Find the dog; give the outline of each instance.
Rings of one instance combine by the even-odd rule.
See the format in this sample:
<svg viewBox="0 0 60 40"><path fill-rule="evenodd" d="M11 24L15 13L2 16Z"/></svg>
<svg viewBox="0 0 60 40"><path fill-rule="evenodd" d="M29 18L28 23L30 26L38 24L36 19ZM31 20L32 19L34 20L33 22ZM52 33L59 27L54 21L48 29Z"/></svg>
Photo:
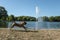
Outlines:
<svg viewBox="0 0 60 40"><path fill-rule="evenodd" d="M15 26L24 28L26 31L27 29L24 25L28 24L24 21L19 24L15 22L14 21L11 28L13 28Z"/></svg>

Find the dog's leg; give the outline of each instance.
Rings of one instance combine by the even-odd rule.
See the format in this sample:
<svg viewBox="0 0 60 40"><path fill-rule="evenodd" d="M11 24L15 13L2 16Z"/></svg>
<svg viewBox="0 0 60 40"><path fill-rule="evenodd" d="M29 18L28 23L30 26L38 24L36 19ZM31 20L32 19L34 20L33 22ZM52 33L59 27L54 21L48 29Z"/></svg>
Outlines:
<svg viewBox="0 0 60 40"><path fill-rule="evenodd" d="M13 24L11 28L15 27L14 26Z"/></svg>
<svg viewBox="0 0 60 40"><path fill-rule="evenodd" d="M10 29L10 31L12 27L13 28L15 24L13 23Z"/></svg>
<svg viewBox="0 0 60 40"><path fill-rule="evenodd" d="M14 22L11 27L12 29L15 25L15 24Z"/></svg>
<svg viewBox="0 0 60 40"><path fill-rule="evenodd" d="M24 25L23 27L25 30L26 32L27 30L27 29Z"/></svg>

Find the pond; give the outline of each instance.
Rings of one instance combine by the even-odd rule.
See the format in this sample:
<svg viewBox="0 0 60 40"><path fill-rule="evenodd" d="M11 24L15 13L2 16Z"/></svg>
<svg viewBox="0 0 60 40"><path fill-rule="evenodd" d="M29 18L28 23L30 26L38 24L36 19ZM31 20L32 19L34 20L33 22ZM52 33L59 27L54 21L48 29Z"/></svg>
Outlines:
<svg viewBox="0 0 60 40"><path fill-rule="evenodd" d="M37 22L37 28L40 29L60 29L60 22ZM30 29L35 29L36 27L36 22L31 21L33 22L30 21L29 20L25 26ZM8 24L8 28L10 28L12 24L12 22L9 22ZM16 23L20 23L20 21L16 21ZM14 26L16 27L13 28L20 28L18 27Z"/></svg>
<svg viewBox="0 0 60 40"><path fill-rule="evenodd" d="M28 29L35 29L37 27L37 29L60 29L60 22L37 22L37 24L36 24L36 22L33 21L27 21L27 24L25 25ZM0 28L10 28L12 25L13 22L0 22ZM14 26L15 29L21 29L19 27ZM20 23L21 21L16 21L16 23ZM37 26L36 26L37 25Z"/></svg>

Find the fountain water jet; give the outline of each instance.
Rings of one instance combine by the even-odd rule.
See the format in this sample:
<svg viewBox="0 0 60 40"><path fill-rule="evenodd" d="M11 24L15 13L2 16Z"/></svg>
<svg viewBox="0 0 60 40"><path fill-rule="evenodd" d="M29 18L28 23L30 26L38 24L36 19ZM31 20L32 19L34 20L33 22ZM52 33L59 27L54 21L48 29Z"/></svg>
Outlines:
<svg viewBox="0 0 60 40"><path fill-rule="evenodd" d="M39 10L38 6L35 7L36 15L36 26L35 30L39 29L38 28L38 18Z"/></svg>

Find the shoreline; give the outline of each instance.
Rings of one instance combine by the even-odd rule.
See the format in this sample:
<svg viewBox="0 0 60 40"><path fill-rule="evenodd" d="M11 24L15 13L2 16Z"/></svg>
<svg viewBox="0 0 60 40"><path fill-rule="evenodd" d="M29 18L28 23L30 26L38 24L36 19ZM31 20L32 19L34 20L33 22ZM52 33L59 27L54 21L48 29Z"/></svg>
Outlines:
<svg viewBox="0 0 60 40"><path fill-rule="evenodd" d="M60 30L60 29L37 29L37 31L40 30ZM11 29L16 30L16 28L0 28L1 29ZM25 29L21 28L17 29L20 30L18 29L23 30ZM36 30L34 29L27 29L30 30Z"/></svg>

